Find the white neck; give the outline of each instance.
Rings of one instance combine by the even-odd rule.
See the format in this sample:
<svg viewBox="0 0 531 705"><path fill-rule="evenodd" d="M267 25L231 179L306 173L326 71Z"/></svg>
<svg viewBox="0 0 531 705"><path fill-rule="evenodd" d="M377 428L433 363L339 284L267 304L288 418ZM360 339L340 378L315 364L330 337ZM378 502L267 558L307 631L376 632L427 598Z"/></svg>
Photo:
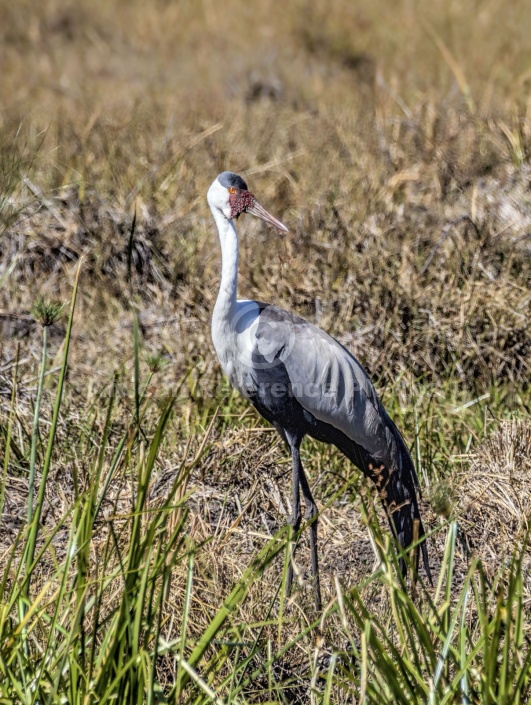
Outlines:
<svg viewBox="0 0 531 705"><path fill-rule="evenodd" d="M222 271L219 291L213 314L213 324L223 328L229 325L235 311L238 279L238 239L233 221L226 218L218 208L211 208L218 230L222 253Z"/></svg>

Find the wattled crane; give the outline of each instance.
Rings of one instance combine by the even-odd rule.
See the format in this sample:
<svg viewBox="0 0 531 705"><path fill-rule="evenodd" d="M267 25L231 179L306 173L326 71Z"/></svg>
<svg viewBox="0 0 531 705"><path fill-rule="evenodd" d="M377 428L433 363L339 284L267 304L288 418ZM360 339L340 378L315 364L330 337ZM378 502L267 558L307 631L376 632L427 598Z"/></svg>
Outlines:
<svg viewBox="0 0 531 705"><path fill-rule="evenodd" d="M260 205L241 177L226 170L217 177L209 188L207 199L218 229L222 253L221 283L212 318L212 337L221 366L233 386L252 403L261 415L274 426L291 451L292 467L292 508L289 522L297 532L301 524L300 489L306 506L305 518L310 522L310 544L316 608L321 609L317 546L317 508L301 462L300 445L305 435L334 445L376 484L396 538L404 549L424 534L417 498L418 482L414 466L402 436L385 410L365 370L346 348L320 328L295 315L276 306L255 301L237 299L238 267L238 239L234 223L240 214L249 213L272 225L282 232L288 232L287 228ZM430 578L426 545L421 544L425 568ZM293 569L291 561L287 579L288 593L293 579Z"/></svg>

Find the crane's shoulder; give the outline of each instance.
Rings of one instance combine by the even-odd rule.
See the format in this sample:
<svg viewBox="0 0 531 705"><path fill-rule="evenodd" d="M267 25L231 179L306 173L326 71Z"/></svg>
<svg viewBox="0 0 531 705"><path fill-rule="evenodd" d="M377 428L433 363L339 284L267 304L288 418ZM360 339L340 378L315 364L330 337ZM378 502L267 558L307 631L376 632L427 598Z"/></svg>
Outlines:
<svg viewBox="0 0 531 705"><path fill-rule="evenodd" d="M375 406L379 406L377 395L367 372L353 354L335 338L317 326L294 314L276 306L257 302L260 307L255 337L259 352L269 363L279 357L285 365L292 381L300 381L301 376L308 381L316 382L323 379L336 380L340 377L344 380L353 380L357 389L363 393Z"/></svg>
<svg viewBox="0 0 531 705"><path fill-rule="evenodd" d="M361 369L366 376L366 373L352 353L334 337L316 325L299 316L277 306L256 301L259 307L258 325L256 329L256 338L259 342L265 340L271 343L277 340L279 348L284 348L289 341L289 350L297 349L301 352L300 348L306 346L305 353L310 356L313 351L323 353L327 351L335 357L344 355Z"/></svg>
<svg viewBox="0 0 531 705"><path fill-rule="evenodd" d="M312 325L303 318L284 309L278 306L264 302L259 301L255 301L259 308L259 314L261 319L265 321L268 320L299 325L303 324L308 325Z"/></svg>
<svg viewBox="0 0 531 705"><path fill-rule="evenodd" d="M336 341L324 331L300 316L290 312L275 305L262 302L256 302L259 308L259 325L257 331L257 335L263 337L269 333L273 332L277 335L283 330L293 331L294 330L299 331L302 329L308 331L308 335L315 335Z"/></svg>

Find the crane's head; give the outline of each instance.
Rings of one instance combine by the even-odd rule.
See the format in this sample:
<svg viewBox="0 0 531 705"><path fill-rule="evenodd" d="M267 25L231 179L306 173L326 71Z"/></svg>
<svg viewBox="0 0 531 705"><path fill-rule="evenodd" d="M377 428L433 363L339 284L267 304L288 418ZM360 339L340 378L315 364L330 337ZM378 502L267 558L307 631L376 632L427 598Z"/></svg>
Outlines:
<svg viewBox="0 0 531 705"><path fill-rule="evenodd" d="M212 184L207 195L208 202L212 210L220 211L224 217L230 220L237 218L243 213L249 213L272 225L282 232L288 232L287 228L278 220L266 211L258 202L253 194L248 190L247 185L242 177L232 172L226 171L219 174Z"/></svg>

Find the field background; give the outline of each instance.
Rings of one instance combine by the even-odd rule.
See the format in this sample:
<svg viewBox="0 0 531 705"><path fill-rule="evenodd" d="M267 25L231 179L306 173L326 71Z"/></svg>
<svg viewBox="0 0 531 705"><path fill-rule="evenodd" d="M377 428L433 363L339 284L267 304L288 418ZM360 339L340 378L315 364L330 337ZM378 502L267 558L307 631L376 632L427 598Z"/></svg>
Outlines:
<svg viewBox="0 0 531 705"><path fill-rule="evenodd" d="M531 127L531 7L525 0L360 2L226 2L0 0L0 443L4 447L0 552L6 645L23 636L10 609L23 616L34 599L41 606L22 662L45 662L51 608L59 595L79 594L79 562L68 558L72 512L110 469L86 544L84 580L97 584L121 562L108 546L129 555L135 534L128 526L144 476L146 495L140 513L165 515L165 532L179 526L183 559L176 562L159 609L165 644L183 638L181 656L194 648L254 556L283 525L289 506L289 459L276 436L227 386L216 360L208 329L219 277L220 251L204 194L217 173L228 168L243 175L260 202L291 229L286 238L244 217L240 218L240 296L278 303L316 323L339 338L363 362L411 448L422 482L432 568L437 577L451 517L461 529L446 606L458 600L472 555L480 558L487 578L505 585L499 573L515 549L521 551L524 603L531 598L525 535L529 517L531 427L530 423ZM361 649L363 627L338 616L337 590L357 586L369 614L386 625L392 602L377 578L366 582L376 564L366 524L382 514L356 470L329 448L307 440L303 457L319 506L324 599L336 610L316 643L302 633L313 617L305 536L297 554L302 574L294 606L276 612L275 594L283 574L279 556L231 609L225 638L209 657L221 659L216 667L193 662L221 697L231 698L225 675L247 656L228 647L229 636L274 649L293 638L295 645L254 689L240 687L238 698L303 701L322 696L316 673L349 638ZM38 431L33 425L44 332L32 312L38 299L69 302L82 260L65 385L58 420L51 413L65 351L66 314L48 329L48 356ZM46 460L50 427L55 429L41 509L37 547L42 549L27 588L14 589L21 582L33 448L37 488ZM154 658L151 698L170 692L178 663L167 655ZM101 610L110 622L120 598L119 578L101 591ZM362 676L335 694L335 701L372 695ZM171 394L175 402L160 439L155 428ZM159 455L147 474L134 476L156 445ZM187 698L212 697L183 683ZM64 576L76 576L65 594L56 592ZM98 621L87 606L84 634ZM97 628L87 642L106 643ZM75 629L84 623L75 600ZM122 436L128 450L115 462ZM43 686L50 702L61 693ZM175 481L178 493L164 504Z"/></svg>

